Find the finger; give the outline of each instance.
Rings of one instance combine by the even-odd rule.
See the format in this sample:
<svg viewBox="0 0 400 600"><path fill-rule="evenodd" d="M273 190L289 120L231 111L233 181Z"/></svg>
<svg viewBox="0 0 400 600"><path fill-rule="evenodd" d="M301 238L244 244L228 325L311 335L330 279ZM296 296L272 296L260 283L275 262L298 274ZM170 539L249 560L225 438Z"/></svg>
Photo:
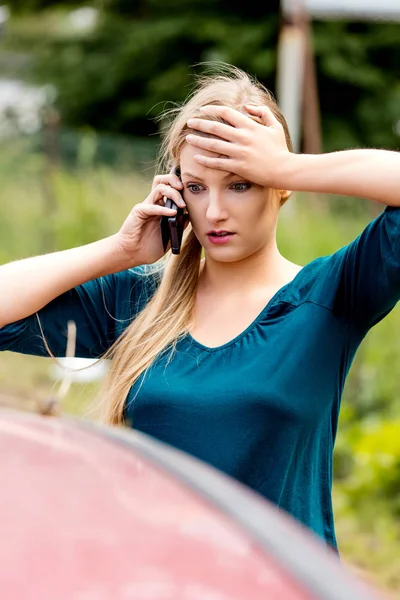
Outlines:
<svg viewBox="0 0 400 600"><path fill-rule="evenodd" d="M207 115L220 117L229 123L234 127L238 128L248 126L249 124L248 117L242 113L230 107L218 105L206 105L200 109L202 113L206 116Z"/></svg>
<svg viewBox="0 0 400 600"><path fill-rule="evenodd" d="M168 208L164 205L163 206L156 204L148 204L144 203L137 204L134 208L134 210L139 217L144 218L156 216L172 216L176 214L176 209L172 209Z"/></svg>
<svg viewBox="0 0 400 600"><path fill-rule="evenodd" d="M272 111L272 110L265 106L246 105L245 107L248 112L253 115L259 117L264 125L269 126L280 125L280 123Z"/></svg>
<svg viewBox="0 0 400 600"><path fill-rule="evenodd" d="M193 118L188 120L187 124L189 128L195 130L203 132L210 135L213 135L228 141L238 141L238 132L235 128L230 125L204 118Z"/></svg>
<svg viewBox="0 0 400 600"><path fill-rule="evenodd" d="M221 170L229 172L235 172L234 167L234 161L228 158L214 157L216 158L206 156L201 154L193 156L197 163L204 165L209 168Z"/></svg>
<svg viewBox="0 0 400 600"><path fill-rule="evenodd" d="M176 204L182 207L186 206L186 205L180 192L173 187L169 185L165 184L159 184L153 191L150 195L144 202L148 204L151 204L163 202L165 203L165 199L168 198L172 199Z"/></svg>
<svg viewBox="0 0 400 600"><path fill-rule="evenodd" d="M216 153L217 154L223 154L227 156L235 156L237 152L237 149L235 153L235 147L232 143L217 139L213 138L207 138L190 134L186 136L186 141L190 144L207 151Z"/></svg>
<svg viewBox="0 0 400 600"><path fill-rule="evenodd" d="M162 184L168 184L178 189L182 189L182 183L178 176L172 172L168 174L158 175L154 178L152 186L152 190L154 190L157 185Z"/></svg>

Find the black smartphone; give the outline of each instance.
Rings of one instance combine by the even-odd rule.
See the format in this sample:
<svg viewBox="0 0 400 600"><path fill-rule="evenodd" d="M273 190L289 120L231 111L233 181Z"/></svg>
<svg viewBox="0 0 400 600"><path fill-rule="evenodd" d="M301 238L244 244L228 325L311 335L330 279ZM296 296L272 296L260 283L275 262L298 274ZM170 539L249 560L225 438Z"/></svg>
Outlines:
<svg viewBox="0 0 400 600"><path fill-rule="evenodd" d="M184 209L176 205L176 203L171 199L167 197L165 205L167 208L171 208L177 210L176 214L172 216L161 216L160 221L161 233L164 251L166 252L169 242L171 242L171 250L173 254L179 254L180 252L181 245L184 228ZM180 179L180 171L178 167L174 167L173 171Z"/></svg>

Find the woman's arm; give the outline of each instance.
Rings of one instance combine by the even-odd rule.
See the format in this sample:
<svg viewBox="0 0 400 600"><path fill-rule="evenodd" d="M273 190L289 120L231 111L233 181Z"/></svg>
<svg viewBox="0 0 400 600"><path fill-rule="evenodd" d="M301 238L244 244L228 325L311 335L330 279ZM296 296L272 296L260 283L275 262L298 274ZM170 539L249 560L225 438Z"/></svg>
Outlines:
<svg viewBox="0 0 400 600"><path fill-rule="evenodd" d="M121 251L116 236L112 236L84 246L40 256L28 258L0 266L0 287L2 291L0 297L0 328L31 315L38 311L61 294L92 279L134 266L123 262L121 256Z"/></svg>
<svg viewBox="0 0 400 600"><path fill-rule="evenodd" d="M342 151L317 155L309 155L303 154L293 155L292 159L284 163L282 173L278 175L279 188L295 190L354 196L361 197L393 206L400 206L400 153L393 151L362 149Z"/></svg>
<svg viewBox="0 0 400 600"><path fill-rule="evenodd" d="M233 172L263 186L281 190L319 192L362 197L394 206L400 206L400 153L383 150L350 150L317 155L294 154L289 152L282 126L267 107L246 106L249 116L255 116L262 120L262 124L231 108L213 105L203 108L204 118L190 120L188 124L190 131L186 141L196 147L215 153L215 157L202 154L196 156L197 162L209 167ZM223 118L229 125L208 119L208 116ZM203 137L195 135L198 130L213 137Z"/></svg>

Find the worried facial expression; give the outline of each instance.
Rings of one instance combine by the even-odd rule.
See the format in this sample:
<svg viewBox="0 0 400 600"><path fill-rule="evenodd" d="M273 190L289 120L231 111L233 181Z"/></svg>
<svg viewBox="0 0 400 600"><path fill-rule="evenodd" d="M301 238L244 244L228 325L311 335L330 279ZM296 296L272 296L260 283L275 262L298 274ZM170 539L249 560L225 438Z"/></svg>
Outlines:
<svg viewBox="0 0 400 600"><path fill-rule="evenodd" d="M183 148L180 157L180 167L183 186L183 194L193 229L205 252L217 260L228 262L244 259L254 253L260 251L269 244L274 237L279 210L279 200L276 191L255 184L233 173L209 168L199 164L193 157L197 154L211 155L210 153L186 144ZM224 238L208 235L211 230L232 232L233 234Z"/></svg>

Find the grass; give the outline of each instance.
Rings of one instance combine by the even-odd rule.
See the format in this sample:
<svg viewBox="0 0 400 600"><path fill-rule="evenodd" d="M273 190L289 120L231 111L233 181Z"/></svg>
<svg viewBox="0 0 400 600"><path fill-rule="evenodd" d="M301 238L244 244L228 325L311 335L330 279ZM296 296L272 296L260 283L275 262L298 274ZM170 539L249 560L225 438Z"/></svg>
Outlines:
<svg viewBox="0 0 400 600"><path fill-rule="evenodd" d="M51 358L34 357L10 352L2 352L0 362L0 405L8 405L23 410L35 410L41 402L57 393L60 382L54 378L54 364ZM98 383L72 383L62 403L62 412L69 415L82 416L94 400L99 388ZM24 374L23 379L20 373Z"/></svg>

